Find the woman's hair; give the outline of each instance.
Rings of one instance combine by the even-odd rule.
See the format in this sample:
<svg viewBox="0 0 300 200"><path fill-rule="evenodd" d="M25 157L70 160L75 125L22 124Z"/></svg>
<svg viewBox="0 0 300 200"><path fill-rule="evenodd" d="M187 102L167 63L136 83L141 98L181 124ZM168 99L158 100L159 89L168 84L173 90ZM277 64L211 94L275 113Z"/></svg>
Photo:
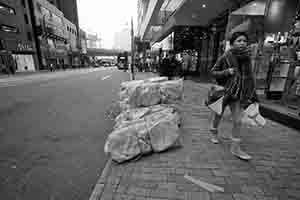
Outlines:
<svg viewBox="0 0 300 200"><path fill-rule="evenodd" d="M232 32L230 39L229 38L230 45L233 45L234 41L239 37L241 36L245 36L248 42L249 37L248 39L248 36L246 32L234 32L233 34Z"/></svg>

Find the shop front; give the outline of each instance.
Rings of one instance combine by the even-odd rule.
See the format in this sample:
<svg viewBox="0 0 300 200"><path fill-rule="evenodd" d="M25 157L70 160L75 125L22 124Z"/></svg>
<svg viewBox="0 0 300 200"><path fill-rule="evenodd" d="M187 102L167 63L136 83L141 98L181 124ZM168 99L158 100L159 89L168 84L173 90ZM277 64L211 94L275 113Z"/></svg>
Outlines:
<svg viewBox="0 0 300 200"><path fill-rule="evenodd" d="M36 64L38 63L35 49L33 43L19 40L6 40L5 42L6 46L6 50L4 50L0 51L0 55L1 71L3 73L13 73L18 72L35 71L38 65Z"/></svg>
<svg viewBox="0 0 300 200"><path fill-rule="evenodd" d="M239 9L231 14L228 21L226 35L227 39L233 31L247 31L249 35L250 45L252 48L252 64L256 79L257 91L263 101L269 104L273 104L287 108L299 113L300 111L300 55L300 28L300 17L299 0L256 0Z"/></svg>
<svg viewBox="0 0 300 200"><path fill-rule="evenodd" d="M69 50L68 43L67 45L65 39L54 35L50 35L52 36L43 37L41 36L39 37L40 41L40 45L42 56L42 64L41 69L49 69L50 65L52 65L57 69L62 68L66 68L72 64L70 57L69 59L68 50Z"/></svg>
<svg viewBox="0 0 300 200"><path fill-rule="evenodd" d="M0 74L5 74L14 73L15 69L15 63L13 58L12 53L11 51L3 50L1 50L0 53Z"/></svg>
<svg viewBox="0 0 300 200"><path fill-rule="evenodd" d="M34 50L33 45L32 43L24 43L19 42L17 45L17 46L16 50L12 51L12 55L16 64L16 72L23 72L30 71L34 71L37 69L36 64L37 62L38 64L36 53Z"/></svg>
<svg viewBox="0 0 300 200"><path fill-rule="evenodd" d="M162 58L166 57L166 56L170 50L174 51L178 60L182 62L182 67L185 72L189 74L192 74L200 70L199 67L199 61L198 63L199 58L201 42L204 36L203 28L199 26L176 26L172 28L171 33L166 36L162 41L158 42L153 45L151 50L155 52L159 50L159 57Z"/></svg>
<svg viewBox="0 0 300 200"><path fill-rule="evenodd" d="M277 103L297 111L300 112L300 76L299 72L300 60L297 54L300 49L300 36L299 31L300 17L299 0L273 0L268 3L266 11L265 28L265 40L264 44L269 48L269 53L271 53L270 65L267 76L268 76L268 86L266 94L267 99L273 100Z"/></svg>

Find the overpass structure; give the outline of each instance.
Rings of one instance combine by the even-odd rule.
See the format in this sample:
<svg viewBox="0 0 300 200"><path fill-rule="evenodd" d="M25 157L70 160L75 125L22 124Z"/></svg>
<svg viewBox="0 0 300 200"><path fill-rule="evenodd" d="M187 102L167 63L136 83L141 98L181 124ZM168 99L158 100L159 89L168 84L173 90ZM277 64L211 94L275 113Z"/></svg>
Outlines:
<svg viewBox="0 0 300 200"><path fill-rule="evenodd" d="M98 48L88 48L87 51L87 56L116 56L120 53L125 51L122 50L108 49ZM130 53L129 51L128 53Z"/></svg>

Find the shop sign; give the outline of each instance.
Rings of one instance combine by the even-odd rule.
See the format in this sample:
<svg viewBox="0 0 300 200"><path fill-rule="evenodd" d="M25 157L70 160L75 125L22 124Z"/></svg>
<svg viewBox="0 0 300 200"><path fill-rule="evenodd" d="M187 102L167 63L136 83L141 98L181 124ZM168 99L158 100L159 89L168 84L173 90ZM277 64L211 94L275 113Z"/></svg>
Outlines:
<svg viewBox="0 0 300 200"><path fill-rule="evenodd" d="M17 48L17 50L22 51L32 51L33 49L32 44L27 43L23 44L24 43L18 43Z"/></svg>
<svg viewBox="0 0 300 200"><path fill-rule="evenodd" d="M65 44L63 43L56 43L56 49L60 51L60 52L63 51L67 51L67 48Z"/></svg>

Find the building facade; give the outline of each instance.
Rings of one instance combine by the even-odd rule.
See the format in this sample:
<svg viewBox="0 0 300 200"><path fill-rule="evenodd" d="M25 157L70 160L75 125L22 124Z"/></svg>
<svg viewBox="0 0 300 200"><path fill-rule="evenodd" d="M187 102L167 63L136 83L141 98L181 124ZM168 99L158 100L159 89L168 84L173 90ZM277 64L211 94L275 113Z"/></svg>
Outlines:
<svg viewBox="0 0 300 200"><path fill-rule="evenodd" d="M32 26L32 22L30 16L30 10L26 0L1 0L0 3L0 56L1 72L29 71L33 71L38 69L38 61L36 51L36 47L33 36Z"/></svg>
<svg viewBox="0 0 300 200"><path fill-rule="evenodd" d="M67 42L68 50L69 61L72 67L79 67L80 63L80 49L78 45L79 32L76 30L78 30L75 24L74 24L70 21L68 19L64 18L64 23L66 31Z"/></svg>
<svg viewBox="0 0 300 200"><path fill-rule="evenodd" d="M87 44L87 48L90 49L94 49L101 48L101 40L98 36L97 34L91 33L87 33L86 36Z"/></svg>
<svg viewBox="0 0 300 200"><path fill-rule="evenodd" d="M78 10L77 5L77 1L75 0L47 0L51 3L56 6L59 10L63 12L65 18L69 20L71 23L75 25L77 30L79 30ZM76 44L79 49L81 44L79 37L77 37L77 44Z"/></svg>
<svg viewBox="0 0 300 200"><path fill-rule="evenodd" d="M82 54L86 54L87 52L87 36L86 32L82 29L79 30L79 35L81 46L81 52Z"/></svg>
<svg viewBox="0 0 300 200"><path fill-rule="evenodd" d="M77 44L77 38L78 32L76 26L64 17L64 14L53 4L46 0L34 0L28 2L31 2L31 11L33 22L33 28L35 35L35 39L40 56L40 69L48 69L51 64L58 68L72 67L73 65L78 63L75 58L78 51Z"/></svg>
<svg viewBox="0 0 300 200"><path fill-rule="evenodd" d="M76 26L77 29L79 29L78 11L77 5L77 1L75 0L56 0L56 7L63 12L64 15L66 19L67 19Z"/></svg>
<svg viewBox="0 0 300 200"><path fill-rule="evenodd" d="M114 35L114 40L113 49L116 49L126 51L130 51L131 49L131 39L130 30L129 28L125 28L120 31L116 32Z"/></svg>
<svg viewBox="0 0 300 200"><path fill-rule="evenodd" d="M182 59L185 60L193 60L192 65L189 69L194 74L208 75L211 68L214 64L216 60L222 53L230 48L228 40L232 32L239 31L244 31L248 33L249 37L249 45L252 51L251 56L252 67L255 74L257 91L262 101L266 100L270 104L274 103L278 106L283 106L290 109L290 113L300 112L300 0L230 0L226 1L212 0L196 1L182 1L178 4L179 0L150 0L146 10L140 20L138 36L143 40L151 42L152 47L160 48L163 56L163 51L174 50L177 54L178 58L192 57L192 59ZM162 13L171 11L172 15Z"/></svg>

